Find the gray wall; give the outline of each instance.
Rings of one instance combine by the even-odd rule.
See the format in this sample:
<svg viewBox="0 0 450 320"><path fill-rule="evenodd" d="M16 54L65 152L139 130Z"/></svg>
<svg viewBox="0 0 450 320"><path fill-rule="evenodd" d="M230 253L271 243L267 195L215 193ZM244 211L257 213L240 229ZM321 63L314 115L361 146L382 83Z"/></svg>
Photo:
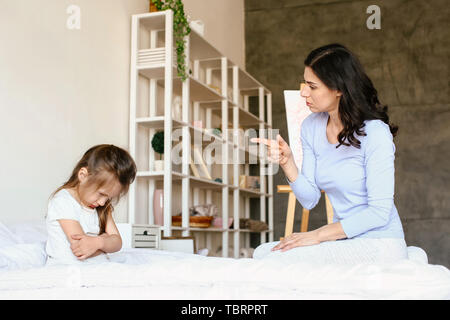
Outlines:
<svg viewBox="0 0 450 320"><path fill-rule="evenodd" d="M280 128L280 134L287 139L288 135L285 114L283 90L297 90L304 70L303 60L312 49L328 43L337 42L345 45L357 54L378 91L381 102L389 106L390 121L399 126L399 132L394 141L396 145L396 175L395 200L405 231L406 242L410 246L418 246L426 250L430 264L440 264L450 267L450 146L449 51L449 6L447 0L424 1L420 0L404 1L400 0L380 1L323 0L319 1L303 0L245 0L246 52L246 69L273 92L273 128ZM274 201L275 223L275 240L284 234L287 195L275 194ZM367 6L377 4L381 10L381 30L369 30L366 26ZM314 229L326 223L324 198L311 212L309 230ZM301 205L297 202L295 230L300 228ZM281 171L274 177L274 185L285 184L284 176Z"/></svg>

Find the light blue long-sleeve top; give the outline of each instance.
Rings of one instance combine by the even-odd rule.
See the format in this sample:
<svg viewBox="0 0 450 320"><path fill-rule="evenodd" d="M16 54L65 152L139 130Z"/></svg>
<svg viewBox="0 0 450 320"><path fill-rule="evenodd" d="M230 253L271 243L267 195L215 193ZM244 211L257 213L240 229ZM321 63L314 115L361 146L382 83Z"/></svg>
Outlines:
<svg viewBox="0 0 450 320"><path fill-rule="evenodd" d="M329 116L328 112L311 113L303 122L301 128L301 138L303 153L302 168L294 182L287 180L296 197L303 207L310 210L316 206L320 199L322 189L328 195L334 211L333 222L340 222L347 238L361 237L374 238L404 238L403 228L394 201L394 190L395 178L394 173L395 145L388 125L381 120L366 120L364 130L366 136L353 135L361 142L361 148L342 145L336 149L337 144L331 144L328 140L326 133L326 128Z"/></svg>

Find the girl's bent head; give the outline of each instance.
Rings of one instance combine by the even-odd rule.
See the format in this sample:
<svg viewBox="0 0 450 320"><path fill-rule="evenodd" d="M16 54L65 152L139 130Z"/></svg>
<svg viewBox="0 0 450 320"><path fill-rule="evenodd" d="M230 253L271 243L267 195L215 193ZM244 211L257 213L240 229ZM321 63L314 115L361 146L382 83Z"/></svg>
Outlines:
<svg viewBox="0 0 450 320"><path fill-rule="evenodd" d="M102 144L93 147L88 150L79 161L73 171L71 177L78 187L80 192L91 195L91 200L96 200L87 203L87 205L102 206L109 200L117 200L128 192L129 186L134 180L136 175L136 164L127 151L113 145Z"/></svg>
<svg viewBox="0 0 450 320"><path fill-rule="evenodd" d="M117 203L121 197L127 193L130 185L135 179L137 169L134 161L127 151L116 146L107 144L100 144L92 147L86 151L73 170L70 179L53 193L54 194L63 188L72 190L75 194L80 204L86 207L96 208L100 219L100 234L105 232L107 215L113 211L112 202Z"/></svg>

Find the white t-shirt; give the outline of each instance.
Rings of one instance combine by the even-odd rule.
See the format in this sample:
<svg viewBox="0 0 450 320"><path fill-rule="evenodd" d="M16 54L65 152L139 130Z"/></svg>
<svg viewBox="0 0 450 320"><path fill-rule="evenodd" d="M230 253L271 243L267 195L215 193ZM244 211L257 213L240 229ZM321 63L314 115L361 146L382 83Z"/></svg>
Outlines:
<svg viewBox="0 0 450 320"><path fill-rule="evenodd" d="M56 263L69 264L86 263L108 261L107 254L102 254L95 257L84 260L78 260L71 250L69 241L58 220L65 219L75 220L79 222L85 234L95 236L99 234L99 219L96 209L90 209L80 205L76 199L66 189L62 189L55 194L48 203L48 209L46 219L46 224L48 233L48 237L46 245L46 252L48 256L47 264L52 264Z"/></svg>

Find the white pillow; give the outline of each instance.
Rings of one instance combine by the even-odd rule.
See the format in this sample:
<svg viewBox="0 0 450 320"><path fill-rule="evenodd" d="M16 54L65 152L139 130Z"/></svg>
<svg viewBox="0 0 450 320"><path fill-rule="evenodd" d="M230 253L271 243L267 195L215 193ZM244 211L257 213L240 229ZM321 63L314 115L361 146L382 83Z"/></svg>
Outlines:
<svg viewBox="0 0 450 320"><path fill-rule="evenodd" d="M6 226L0 222L0 270L25 269L25 268L40 267L45 265L47 257L45 250L45 243L47 238L47 234L44 220L37 222L29 222Z"/></svg>
<svg viewBox="0 0 450 320"><path fill-rule="evenodd" d="M11 232L4 224L0 222L0 248L7 246L13 245L21 242L19 237L18 237Z"/></svg>
<svg viewBox="0 0 450 320"><path fill-rule="evenodd" d="M47 230L45 220L40 221L31 221L27 222L8 225L9 229L19 241L18 243L28 243L45 242L48 238L47 234Z"/></svg>
<svg viewBox="0 0 450 320"><path fill-rule="evenodd" d="M24 269L37 267L41 267L45 265L47 257L45 250L45 242L38 242L40 243L24 244L14 244L9 246L5 246L0 248L0 270Z"/></svg>

